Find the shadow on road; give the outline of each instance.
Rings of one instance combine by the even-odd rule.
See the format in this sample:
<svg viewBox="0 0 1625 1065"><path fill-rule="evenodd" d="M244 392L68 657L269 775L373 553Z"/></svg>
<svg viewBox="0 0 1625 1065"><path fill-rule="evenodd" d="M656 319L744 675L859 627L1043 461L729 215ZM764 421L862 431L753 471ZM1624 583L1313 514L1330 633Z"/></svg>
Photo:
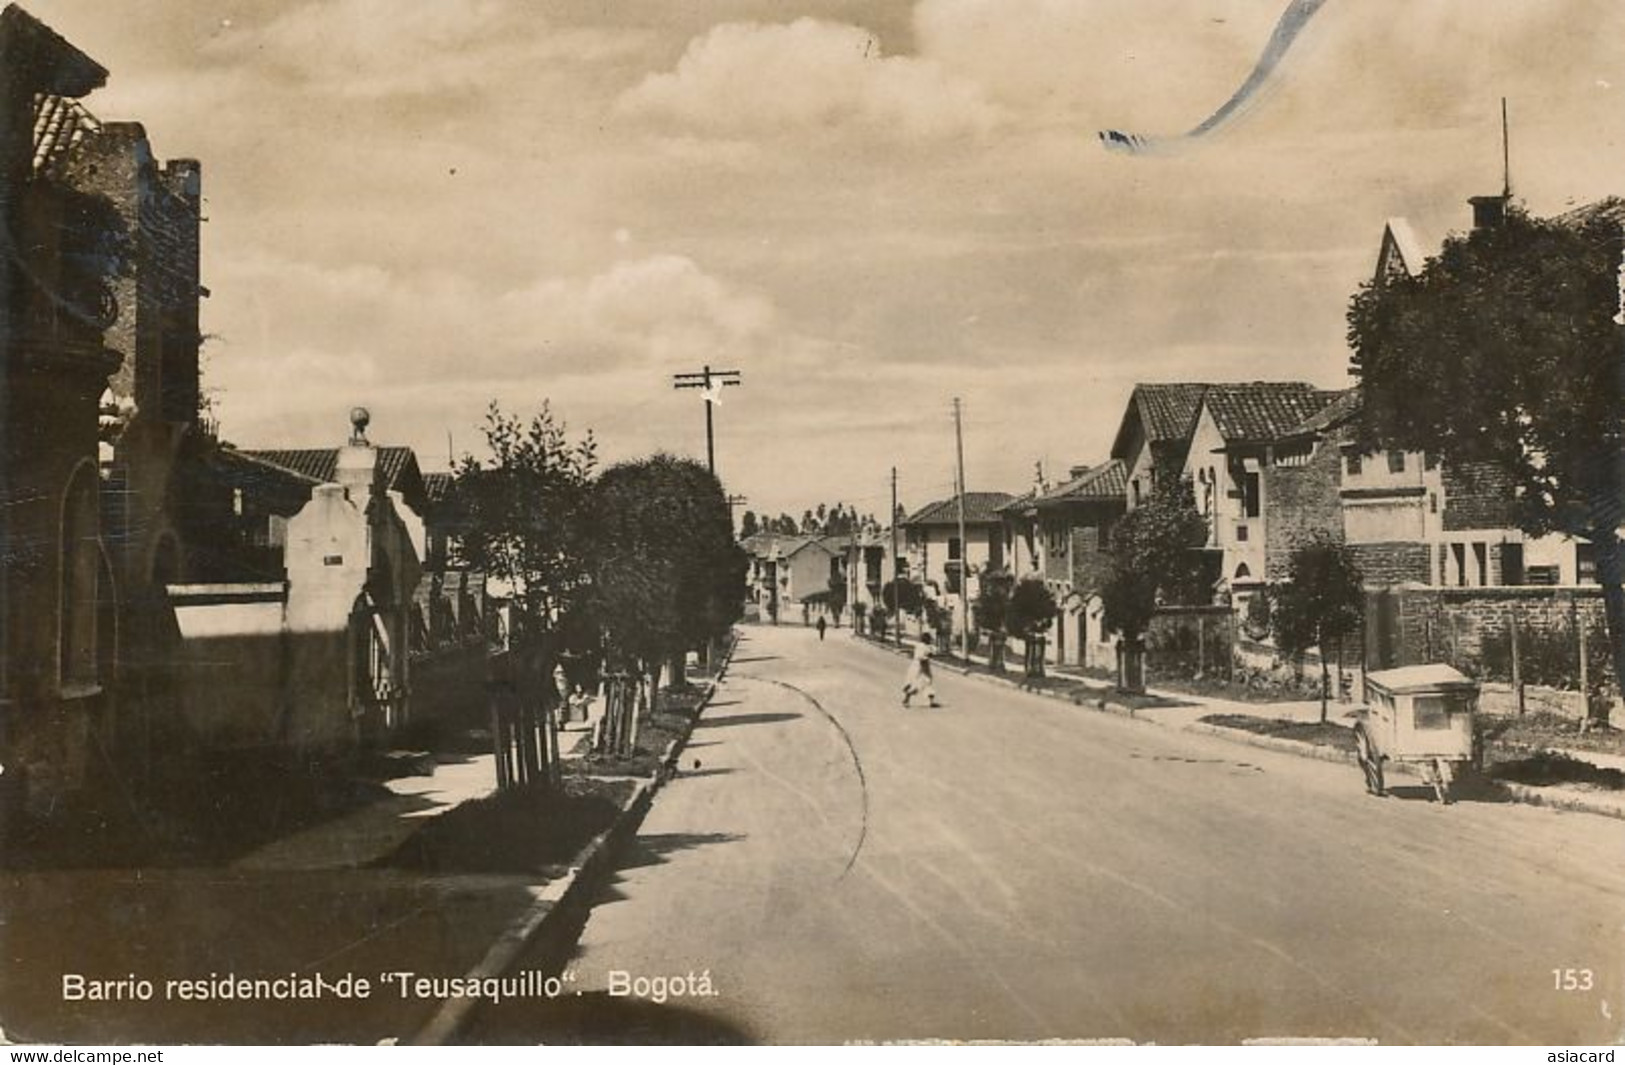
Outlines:
<svg viewBox="0 0 1625 1065"><path fill-rule="evenodd" d="M805 716L797 713L758 713L736 715L715 719L701 719L696 726L696 730L741 725L776 723L797 720Z"/></svg>
<svg viewBox="0 0 1625 1065"><path fill-rule="evenodd" d="M672 780L685 780L713 776L728 775L735 771L731 768L718 768L684 769L680 768L672 774Z"/></svg>
<svg viewBox="0 0 1625 1065"><path fill-rule="evenodd" d="M772 655L760 655L756 656L736 657L731 660L733 665L738 665L781 660L780 656Z"/></svg>
<svg viewBox="0 0 1625 1065"><path fill-rule="evenodd" d="M599 1045L748 1045L759 1042L742 1027L729 1020L671 1001L661 1003L629 996L611 996L601 991L534 1003L514 1004L483 1011L475 1042L482 1044L512 1045L528 1043Z"/></svg>
<svg viewBox="0 0 1625 1065"><path fill-rule="evenodd" d="M738 842L747 837L734 833L666 833L638 836L627 848L617 867L619 871L662 864L670 860L671 855L705 846Z"/></svg>

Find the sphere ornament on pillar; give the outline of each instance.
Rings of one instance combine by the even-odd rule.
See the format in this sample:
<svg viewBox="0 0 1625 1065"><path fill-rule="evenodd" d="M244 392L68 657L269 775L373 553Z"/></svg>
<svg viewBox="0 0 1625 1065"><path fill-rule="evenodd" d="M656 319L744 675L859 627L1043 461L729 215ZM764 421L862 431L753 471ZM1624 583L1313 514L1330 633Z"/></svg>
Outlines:
<svg viewBox="0 0 1625 1065"><path fill-rule="evenodd" d="M350 410L350 420L352 427L351 444L367 444L366 430L370 422L370 413L366 407L356 406Z"/></svg>

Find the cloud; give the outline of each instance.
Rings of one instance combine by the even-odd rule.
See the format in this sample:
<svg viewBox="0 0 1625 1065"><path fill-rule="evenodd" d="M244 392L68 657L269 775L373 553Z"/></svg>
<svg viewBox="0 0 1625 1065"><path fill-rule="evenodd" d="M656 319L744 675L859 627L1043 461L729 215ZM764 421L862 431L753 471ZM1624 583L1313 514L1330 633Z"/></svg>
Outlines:
<svg viewBox="0 0 1625 1065"><path fill-rule="evenodd" d="M976 84L925 58L884 55L876 35L858 26L802 18L787 24L725 23L690 41L674 71L649 75L620 98L622 113L675 121L694 128L723 135L784 133L858 126L914 139L933 139L985 133L998 114Z"/></svg>
<svg viewBox="0 0 1625 1065"><path fill-rule="evenodd" d="M420 412L443 425L476 421L486 399L537 389L544 395L563 379L579 379L587 391L605 391L606 381L635 378L665 386L667 373L723 360L747 360L768 346L776 326L774 307L766 298L710 274L684 255L662 254L619 261L592 275L541 278L505 292L488 291L466 278L445 272L394 273L369 264L327 268L260 253L229 260L216 266L215 296L230 301L211 326L224 340L211 351L206 386L221 390L220 409L229 434L245 424L254 438L266 439L269 416L324 408L338 389L347 391L341 402L368 402L384 408L388 396L442 399Z"/></svg>
<svg viewBox="0 0 1625 1065"><path fill-rule="evenodd" d="M636 47L641 35L582 27L558 27L515 0L449 0L404 4L394 0L330 0L296 6L256 25L237 25L213 39L205 49L210 60L251 65L268 74L352 99L378 99L397 96L425 99L441 95L492 94L511 78L528 84L562 66L577 67L623 56Z"/></svg>

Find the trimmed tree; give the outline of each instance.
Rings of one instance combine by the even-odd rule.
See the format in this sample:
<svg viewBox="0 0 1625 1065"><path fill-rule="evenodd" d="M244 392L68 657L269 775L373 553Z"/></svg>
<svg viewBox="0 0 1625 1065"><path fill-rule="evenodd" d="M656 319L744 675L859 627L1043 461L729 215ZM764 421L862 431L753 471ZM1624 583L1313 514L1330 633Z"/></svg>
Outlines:
<svg viewBox="0 0 1625 1065"><path fill-rule="evenodd" d="M1360 629L1363 609L1362 577L1349 549L1323 532L1317 534L1291 552L1287 582L1276 587L1273 615L1277 645L1286 654L1297 656L1314 646L1321 658L1321 723L1327 722L1329 682L1328 656L1330 647L1337 645L1340 662L1342 640Z"/></svg>
<svg viewBox="0 0 1625 1065"><path fill-rule="evenodd" d="M1010 595L1005 620L1009 633L1024 641L1025 650L1024 669L1026 677L1037 679L1044 676L1043 640L1058 611L1058 606L1053 593L1042 579L1030 576L1015 583Z"/></svg>
<svg viewBox="0 0 1625 1065"><path fill-rule="evenodd" d="M975 613L979 626L989 633L989 667L993 672L1005 672L1005 644L1007 636L1008 610L1015 579L1008 570L1000 568L984 573L979 584L978 596L974 605Z"/></svg>
<svg viewBox="0 0 1625 1065"><path fill-rule="evenodd" d="M1207 601L1209 588L1198 550L1207 543L1207 522L1196 509L1191 481L1164 475L1159 478L1149 500L1127 513L1113 529L1106 577L1101 588L1106 626L1120 635L1119 686L1140 689L1139 666L1143 638L1159 605Z"/></svg>
<svg viewBox="0 0 1625 1065"><path fill-rule="evenodd" d="M882 602L894 624L897 637L901 640L902 632L902 614L907 614L918 617L925 599L923 589L907 577L899 577L883 585L881 594Z"/></svg>
<svg viewBox="0 0 1625 1065"><path fill-rule="evenodd" d="M832 576L829 581L827 601L827 605L836 627L840 626L841 618L846 608L848 593L846 580L840 576Z"/></svg>
<svg viewBox="0 0 1625 1065"><path fill-rule="evenodd" d="M1476 463L1512 478L1518 525L1532 537L1555 532L1588 539L1595 548L1616 677L1625 677L1625 559L1618 531L1625 518L1625 328L1621 224L1625 203L1615 199L1574 224L1536 219L1512 207L1501 224L1450 239L1416 276L1369 282L1354 296L1349 313L1352 372L1359 379L1363 398L1362 445L1425 451L1466 475ZM1604 703L1591 711L1605 720L1610 708Z"/></svg>
<svg viewBox="0 0 1625 1065"><path fill-rule="evenodd" d="M662 665L669 662L669 686L680 689L686 682L682 665L688 651L724 635L741 614L746 586L747 558L734 540L726 498L717 479L698 463L659 453L647 459L619 464L604 472L593 486L591 517L598 548L593 578L599 614L620 666L648 679L650 695L658 688Z"/></svg>

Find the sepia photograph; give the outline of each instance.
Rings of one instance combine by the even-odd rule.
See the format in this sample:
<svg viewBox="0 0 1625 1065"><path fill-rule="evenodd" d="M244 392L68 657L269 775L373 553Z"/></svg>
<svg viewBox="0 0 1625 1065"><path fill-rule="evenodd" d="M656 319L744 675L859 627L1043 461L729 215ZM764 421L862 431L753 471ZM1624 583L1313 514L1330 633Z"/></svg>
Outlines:
<svg viewBox="0 0 1625 1065"><path fill-rule="evenodd" d="M1544 1047L1552 1061L1611 1061L1625 1025L1625 3L1576 0L16 0L0 9L0 1032L12 1061L30 1047L1039 1044Z"/></svg>

